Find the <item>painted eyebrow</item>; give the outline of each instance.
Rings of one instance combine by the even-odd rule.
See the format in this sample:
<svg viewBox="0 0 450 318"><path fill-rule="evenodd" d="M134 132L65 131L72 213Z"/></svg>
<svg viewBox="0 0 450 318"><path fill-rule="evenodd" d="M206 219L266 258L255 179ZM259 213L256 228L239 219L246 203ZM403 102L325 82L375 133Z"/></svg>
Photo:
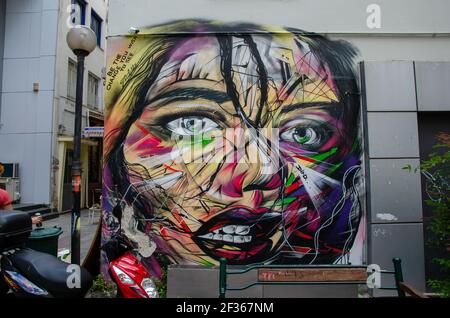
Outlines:
<svg viewBox="0 0 450 318"><path fill-rule="evenodd" d="M182 101L199 99L201 98L213 101L220 104L230 101L230 97L226 93L205 88L179 88L174 90L160 94L148 102L149 104L157 101L163 99L168 99L163 102L161 106L168 104L175 101Z"/></svg>
<svg viewBox="0 0 450 318"><path fill-rule="evenodd" d="M307 103L298 103L286 106L281 110L281 113L284 114L295 110L307 108L312 107L319 107L323 108L326 107L335 107L343 105L341 103L333 102L329 103L319 102L309 102Z"/></svg>

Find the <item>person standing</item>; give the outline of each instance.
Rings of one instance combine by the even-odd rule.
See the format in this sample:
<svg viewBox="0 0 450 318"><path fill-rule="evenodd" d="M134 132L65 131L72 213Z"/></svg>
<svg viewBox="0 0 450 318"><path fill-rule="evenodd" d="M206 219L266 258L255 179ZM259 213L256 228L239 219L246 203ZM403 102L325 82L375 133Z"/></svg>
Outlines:
<svg viewBox="0 0 450 318"><path fill-rule="evenodd" d="M11 197L7 191L3 189L0 188L0 211L4 211L13 210L12 201ZM32 224L36 224L44 222L42 216L33 216L32 219Z"/></svg>
<svg viewBox="0 0 450 318"><path fill-rule="evenodd" d="M6 190L0 188L0 211L4 211L13 210L12 202L13 202L12 198ZM33 216L32 219L32 224L35 224L42 223L43 219L42 216ZM4 166L0 163L0 176L3 174L4 170Z"/></svg>
<svg viewBox="0 0 450 318"><path fill-rule="evenodd" d="M12 204L12 200L9 194L6 190L0 188L0 210L13 210Z"/></svg>

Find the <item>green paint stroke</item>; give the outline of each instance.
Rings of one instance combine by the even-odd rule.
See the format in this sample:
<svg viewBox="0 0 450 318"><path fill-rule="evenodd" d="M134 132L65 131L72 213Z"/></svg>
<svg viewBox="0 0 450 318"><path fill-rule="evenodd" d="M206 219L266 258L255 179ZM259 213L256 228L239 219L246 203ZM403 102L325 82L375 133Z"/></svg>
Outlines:
<svg viewBox="0 0 450 318"><path fill-rule="evenodd" d="M186 143L185 144L193 146L200 146L204 147L208 145L215 140L213 136L206 135L202 135L201 138L183 138L182 141Z"/></svg>
<svg viewBox="0 0 450 318"><path fill-rule="evenodd" d="M342 163L335 164L331 166L331 167L326 170L326 174L330 174L334 172L341 167L343 163L341 162Z"/></svg>
<svg viewBox="0 0 450 318"><path fill-rule="evenodd" d="M208 261L209 260L203 259L200 261L202 264L202 265L211 267L215 265L213 263Z"/></svg>
<svg viewBox="0 0 450 318"><path fill-rule="evenodd" d="M295 179L295 175L292 173L291 173L285 185L287 187L291 185L294 181Z"/></svg>
<svg viewBox="0 0 450 318"><path fill-rule="evenodd" d="M316 155L311 156L310 158L319 161L323 161L328 158L332 155L336 153L338 149L337 147L333 147L328 151L327 152Z"/></svg>
<svg viewBox="0 0 450 318"><path fill-rule="evenodd" d="M287 198L282 199L284 200L279 200L275 202L275 206L283 206L288 205L293 202L298 198L294 197L289 197Z"/></svg>
<svg viewBox="0 0 450 318"><path fill-rule="evenodd" d="M202 146L204 147L211 143L213 140L214 139L202 139Z"/></svg>

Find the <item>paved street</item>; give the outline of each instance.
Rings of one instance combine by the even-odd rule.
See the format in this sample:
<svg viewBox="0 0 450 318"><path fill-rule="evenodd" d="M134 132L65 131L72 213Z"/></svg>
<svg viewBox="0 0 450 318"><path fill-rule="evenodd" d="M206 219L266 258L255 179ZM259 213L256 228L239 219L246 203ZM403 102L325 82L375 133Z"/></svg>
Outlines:
<svg viewBox="0 0 450 318"><path fill-rule="evenodd" d="M81 210L81 251L80 255L81 257L81 261L83 261L86 255L89 250L91 243L95 234L96 229L98 225L99 215L100 214L96 213L96 219L93 225L89 221L89 210ZM70 229L71 225L71 213L66 213L59 216L60 217L50 220L44 221L43 226L46 227L60 226L64 232L59 236L58 249L59 251L63 249L70 249L71 241L71 233Z"/></svg>

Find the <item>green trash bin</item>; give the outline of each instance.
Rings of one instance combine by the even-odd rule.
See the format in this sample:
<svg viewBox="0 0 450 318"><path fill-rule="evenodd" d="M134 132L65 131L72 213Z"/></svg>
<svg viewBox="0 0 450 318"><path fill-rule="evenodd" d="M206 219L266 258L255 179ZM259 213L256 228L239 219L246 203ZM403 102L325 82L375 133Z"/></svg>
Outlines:
<svg viewBox="0 0 450 318"><path fill-rule="evenodd" d="M46 253L57 256L58 248L58 240L59 236L63 233L61 227L54 226L50 228L45 228L39 227L32 231L26 244L28 248L38 251Z"/></svg>

